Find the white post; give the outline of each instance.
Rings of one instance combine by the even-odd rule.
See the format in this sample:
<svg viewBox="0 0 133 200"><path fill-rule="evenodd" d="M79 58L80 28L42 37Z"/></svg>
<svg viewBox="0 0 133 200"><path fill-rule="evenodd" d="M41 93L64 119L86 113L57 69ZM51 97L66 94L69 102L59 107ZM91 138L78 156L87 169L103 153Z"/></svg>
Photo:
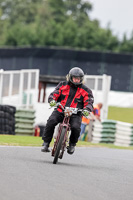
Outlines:
<svg viewBox="0 0 133 200"><path fill-rule="evenodd" d="M110 88L111 78L111 76L108 76L104 74L103 77L103 87L102 85L103 89L103 103L102 114L101 118L103 119L107 119L108 111L108 96Z"/></svg>
<svg viewBox="0 0 133 200"><path fill-rule="evenodd" d="M96 98L97 101L97 97L98 85L98 77L97 77L93 79L95 80L94 88L94 102Z"/></svg>
<svg viewBox="0 0 133 200"><path fill-rule="evenodd" d="M10 73L9 76L10 74L9 85L9 98L10 98L12 94L13 82L13 73L11 71Z"/></svg>
<svg viewBox="0 0 133 200"><path fill-rule="evenodd" d="M2 105L2 93L3 79L3 74L4 70L2 68L0 71L0 102Z"/></svg>
<svg viewBox="0 0 133 200"><path fill-rule="evenodd" d="M108 79L108 89L107 102L107 116L108 114L108 101L109 93L111 86L111 78L113 77L109 76L107 77Z"/></svg>
<svg viewBox="0 0 133 200"><path fill-rule="evenodd" d="M38 102L38 91L39 79L39 75L40 71L38 70L36 70L36 76L35 89L35 102Z"/></svg>
<svg viewBox="0 0 133 200"><path fill-rule="evenodd" d="M31 72L29 70L28 75L28 81L27 94L27 98L26 107L27 109L30 104L30 98L31 90L30 92L31 88Z"/></svg>
<svg viewBox="0 0 133 200"><path fill-rule="evenodd" d="M23 104L23 80L24 82L23 78L24 80L24 75L23 70L20 71L20 75L19 88L19 106L22 106Z"/></svg>

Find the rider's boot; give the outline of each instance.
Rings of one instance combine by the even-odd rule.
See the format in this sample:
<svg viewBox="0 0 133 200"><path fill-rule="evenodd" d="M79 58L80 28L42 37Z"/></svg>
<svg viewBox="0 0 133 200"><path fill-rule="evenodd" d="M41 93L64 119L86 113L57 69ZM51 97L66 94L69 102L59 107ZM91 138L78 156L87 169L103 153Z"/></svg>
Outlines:
<svg viewBox="0 0 133 200"><path fill-rule="evenodd" d="M69 145L67 149L67 153L69 154L73 154L74 153L76 144L74 143L69 143Z"/></svg>
<svg viewBox="0 0 133 200"><path fill-rule="evenodd" d="M41 145L43 146L41 150L43 152L50 152L49 147L49 143L47 142L45 142Z"/></svg>

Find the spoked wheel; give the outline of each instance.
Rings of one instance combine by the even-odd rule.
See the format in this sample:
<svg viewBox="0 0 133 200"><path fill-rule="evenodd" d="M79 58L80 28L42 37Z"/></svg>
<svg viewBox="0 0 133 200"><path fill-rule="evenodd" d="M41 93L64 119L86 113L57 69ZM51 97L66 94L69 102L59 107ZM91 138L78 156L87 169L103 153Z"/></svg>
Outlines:
<svg viewBox="0 0 133 200"><path fill-rule="evenodd" d="M63 143L66 130L66 129L67 128L63 127L61 132L59 140L57 146L55 150L54 157L53 164L56 164L58 160L61 148L62 148L62 143Z"/></svg>

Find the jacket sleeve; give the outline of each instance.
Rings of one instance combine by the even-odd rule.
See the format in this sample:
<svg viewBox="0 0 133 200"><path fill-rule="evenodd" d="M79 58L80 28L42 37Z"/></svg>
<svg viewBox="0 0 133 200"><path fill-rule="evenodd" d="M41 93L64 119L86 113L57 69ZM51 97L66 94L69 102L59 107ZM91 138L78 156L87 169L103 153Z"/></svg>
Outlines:
<svg viewBox="0 0 133 200"><path fill-rule="evenodd" d="M89 90L84 97L84 101L83 99L84 103L84 107L83 108L88 110L90 113L91 111L92 113L93 109L94 98L91 90L89 88Z"/></svg>
<svg viewBox="0 0 133 200"><path fill-rule="evenodd" d="M61 89L60 89L62 85L62 82L60 82L56 87L54 91L49 95L48 100L49 103L53 100L57 101L61 94Z"/></svg>

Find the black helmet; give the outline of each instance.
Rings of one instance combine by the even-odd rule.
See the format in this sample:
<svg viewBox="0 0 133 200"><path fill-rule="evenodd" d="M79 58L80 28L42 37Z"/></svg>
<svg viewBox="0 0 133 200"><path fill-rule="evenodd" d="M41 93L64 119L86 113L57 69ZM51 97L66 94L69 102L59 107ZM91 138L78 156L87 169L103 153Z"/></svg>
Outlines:
<svg viewBox="0 0 133 200"><path fill-rule="evenodd" d="M83 70L77 67L72 68L69 72L68 76L68 80L74 84L74 85L78 85L82 84L84 76L84 74ZM80 82L78 83L73 82L73 77L80 77Z"/></svg>

